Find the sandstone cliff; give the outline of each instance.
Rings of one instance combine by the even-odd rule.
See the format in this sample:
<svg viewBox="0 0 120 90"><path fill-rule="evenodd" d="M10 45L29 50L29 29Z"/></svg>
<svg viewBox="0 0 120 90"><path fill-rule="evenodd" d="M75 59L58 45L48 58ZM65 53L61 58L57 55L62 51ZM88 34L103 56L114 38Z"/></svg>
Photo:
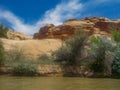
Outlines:
<svg viewBox="0 0 120 90"><path fill-rule="evenodd" d="M22 33L10 30L9 29L7 33L7 37L8 39L17 40L27 40L32 39L32 36L27 35Z"/></svg>
<svg viewBox="0 0 120 90"><path fill-rule="evenodd" d="M5 52L8 53L13 53L15 51L21 51L21 54L22 52L25 56L26 57L32 59L38 59L36 58L40 57L40 55L45 54L49 55L60 47L62 43L61 40L55 39L51 39L37 40L14 40L4 39L0 39L2 42L5 49Z"/></svg>
<svg viewBox="0 0 120 90"><path fill-rule="evenodd" d="M88 18L86 16L86 18L79 20L74 19L70 19L62 24L63 25L55 26L53 24L49 24L41 28L40 28L39 32L35 33L33 38L36 39L52 38L56 38L61 39L63 40L72 36L73 34L74 36L75 31L80 28L82 28L88 35L97 34L102 34L109 35L109 32L112 30L116 30L120 31L120 20L110 20L106 18L96 18L98 17Z"/></svg>
<svg viewBox="0 0 120 90"><path fill-rule="evenodd" d="M40 28L39 32L34 34L33 40L32 38L32 37L18 32L12 31L8 31L7 33L8 39L1 39L5 48L6 53L7 52L11 50L18 49L23 49L25 55L30 57L34 57L36 58L42 54L50 54L54 51L61 47L62 41L60 39L64 40L65 39L69 38L74 35L75 31L80 28L81 28L89 35L95 34L99 35L103 34L109 36L110 34L109 32L112 30L116 30L120 31L120 20L110 20L106 18L100 18L95 17L91 18L86 18L79 20L74 19L70 19L62 24L63 25L55 26L53 24L49 24L41 28ZM41 39L39 40L34 40L35 39ZM10 39L12 40L7 40ZM29 40L30 39L32 40Z"/></svg>

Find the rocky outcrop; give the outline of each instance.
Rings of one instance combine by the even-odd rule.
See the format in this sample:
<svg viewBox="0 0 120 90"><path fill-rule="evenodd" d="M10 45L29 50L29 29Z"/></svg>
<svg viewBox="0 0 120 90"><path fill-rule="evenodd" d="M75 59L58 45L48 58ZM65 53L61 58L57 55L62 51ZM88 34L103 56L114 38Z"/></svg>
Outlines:
<svg viewBox="0 0 120 90"><path fill-rule="evenodd" d="M61 25L57 26L52 25L54 24L49 24L41 28L40 29L38 33L35 33L33 38L36 39L52 38L54 38L63 39L63 40L72 36L73 34L74 36L75 31L80 28L82 28L88 35L97 34L103 34L107 35L105 34L109 35L109 32L112 30L116 30L120 31L120 20L110 20L106 18L96 18L98 17L88 18L87 17L85 18L80 20L74 19L70 19L65 22Z"/></svg>
<svg viewBox="0 0 120 90"><path fill-rule="evenodd" d="M42 76L55 77L82 77L86 78L84 77L91 78L105 78L106 77L107 78L112 76L106 73L95 73L90 70L91 69L86 68L83 66L67 66L53 65L39 65L37 71L36 75L38 76ZM13 71L11 67L7 66L3 66L5 67L1 67L0 70L0 74L6 74L13 75Z"/></svg>
<svg viewBox="0 0 120 90"><path fill-rule="evenodd" d="M87 77L91 77L95 74L93 72L88 69L84 68L86 67L80 66L66 66L52 65L46 65L42 66L39 66L38 69L38 74L44 76L74 76Z"/></svg>
<svg viewBox="0 0 120 90"><path fill-rule="evenodd" d="M114 30L120 31L120 20L116 21L106 21L102 22L104 21L98 22L95 23L95 27L99 28L101 31L111 32L109 31Z"/></svg>
<svg viewBox="0 0 120 90"><path fill-rule="evenodd" d="M7 33L7 37L8 39L17 40L27 40L32 39L32 36L27 35L22 33L10 30L9 29Z"/></svg>
<svg viewBox="0 0 120 90"><path fill-rule="evenodd" d="M53 24L49 24L41 28L39 32L34 34L34 38L39 39L43 38L48 37L48 33L50 38L51 35L50 34L52 26L53 27L55 26Z"/></svg>

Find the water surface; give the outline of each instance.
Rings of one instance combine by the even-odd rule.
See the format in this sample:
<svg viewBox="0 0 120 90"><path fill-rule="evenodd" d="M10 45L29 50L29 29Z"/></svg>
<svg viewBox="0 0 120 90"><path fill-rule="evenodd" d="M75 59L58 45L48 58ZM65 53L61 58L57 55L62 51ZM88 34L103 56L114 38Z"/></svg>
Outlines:
<svg viewBox="0 0 120 90"><path fill-rule="evenodd" d="M120 79L100 79L102 78L98 79L92 79L86 78L70 77L18 77L4 76L0 76L0 90L120 90Z"/></svg>

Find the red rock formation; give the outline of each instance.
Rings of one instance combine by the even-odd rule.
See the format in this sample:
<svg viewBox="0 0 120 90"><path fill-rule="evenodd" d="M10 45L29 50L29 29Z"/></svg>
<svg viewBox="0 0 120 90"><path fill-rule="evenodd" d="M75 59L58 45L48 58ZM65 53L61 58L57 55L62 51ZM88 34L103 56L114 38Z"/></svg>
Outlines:
<svg viewBox="0 0 120 90"><path fill-rule="evenodd" d="M49 33L50 32L50 28L54 27L54 25L53 24L49 24L45 26L41 28L40 28L39 32L34 34L34 38L36 39L40 39L45 38L49 36L50 36Z"/></svg>
<svg viewBox="0 0 120 90"><path fill-rule="evenodd" d="M95 23L95 27L101 29L99 30L104 31L108 32L112 30L116 30L120 31L120 21L103 21L105 22L101 21L103 22L97 22Z"/></svg>
<svg viewBox="0 0 120 90"><path fill-rule="evenodd" d="M80 28L81 28L89 35L95 34L95 33L99 34L103 33L101 34L109 34L108 32L112 30L116 30L120 31L120 20L110 20L106 18L96 18L98 17L88 18L87 17L85 18L80 20L72 19L67 20L66 22L61 25L57 26L55 26L52 24L47 25L43 27L39 30L39 32L34 34L34 39L52 38L65 39L71 37L73 34L74 36L75 31Z"/></svg>

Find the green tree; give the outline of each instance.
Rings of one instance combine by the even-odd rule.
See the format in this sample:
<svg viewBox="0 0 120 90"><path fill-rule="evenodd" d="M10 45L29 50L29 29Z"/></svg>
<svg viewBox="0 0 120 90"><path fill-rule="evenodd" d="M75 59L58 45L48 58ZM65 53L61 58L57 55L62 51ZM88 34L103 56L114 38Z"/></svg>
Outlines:
<svg viewBox="0 0 120 90"><path fill-rule="evenodd" d="M0 37L5 38L7 38L7 34L8 28L4 26L2 25L4 24L0 24Z"/></svg>
<svg viewBox="0 0 120 90"><path fill-rule="evenodd" d="M118 31L114 30L112 31L111 32L113 38L117 43L120 42L120 33Z"/></svg>
<svg viewBox="0 0 120 90"><path fill-rule="evenodd" d="M120 77L120 45L119 43L116 47L115 51L114 52L114 56L112 66L112 72L113 76L115 76Z"/></svg>
<svg viewBox="0 0 120 90"><path fill-rule="evenodd" d="M108 59L108 56L112 55L113 50L114 52L114 48L113 43L115 43L111 40L107 39L107 37L105 36L101 36L97 37L93 36L91 39L91 41L90 48L91 48L89 52L90 56L95 60L91 65L91 69L95 72L102 72L106 69L105 68L107 65L109 61L107 61L106 65L105 63L107 57ZM111 65L110 63L109 68Z"/></svg>
<svg viewBox="0 0 120 90"><path fill-rule="evenodd" d="M81 61L77 59L78 53L80 58L81 56L81 52L82 54L81 50L83 49L85 42L87 39L87 37L85 33L82 29L80 29L76 31L75 35L71 38L65 41L65 42L61 48L57 51L55 52L56 58L57 61L63 64L68 65L78 65L81 63L78 61Z"/></svg>
<svg viewBox="0 0 120 90"><path fill-rule="evenodd" d="M112 36L114 41L116 41L116 46L114 50L113 59L112 68L112 72L113 76L120 77L120 33L119 32L114 30L114 31L111 32Z"/></svg>
<svg viewBox="0 0 120 90"><path fill-rule="evenodd" d="M4 50L1 40L0 42L0 66L3 65L4 57Z"/></svg>

